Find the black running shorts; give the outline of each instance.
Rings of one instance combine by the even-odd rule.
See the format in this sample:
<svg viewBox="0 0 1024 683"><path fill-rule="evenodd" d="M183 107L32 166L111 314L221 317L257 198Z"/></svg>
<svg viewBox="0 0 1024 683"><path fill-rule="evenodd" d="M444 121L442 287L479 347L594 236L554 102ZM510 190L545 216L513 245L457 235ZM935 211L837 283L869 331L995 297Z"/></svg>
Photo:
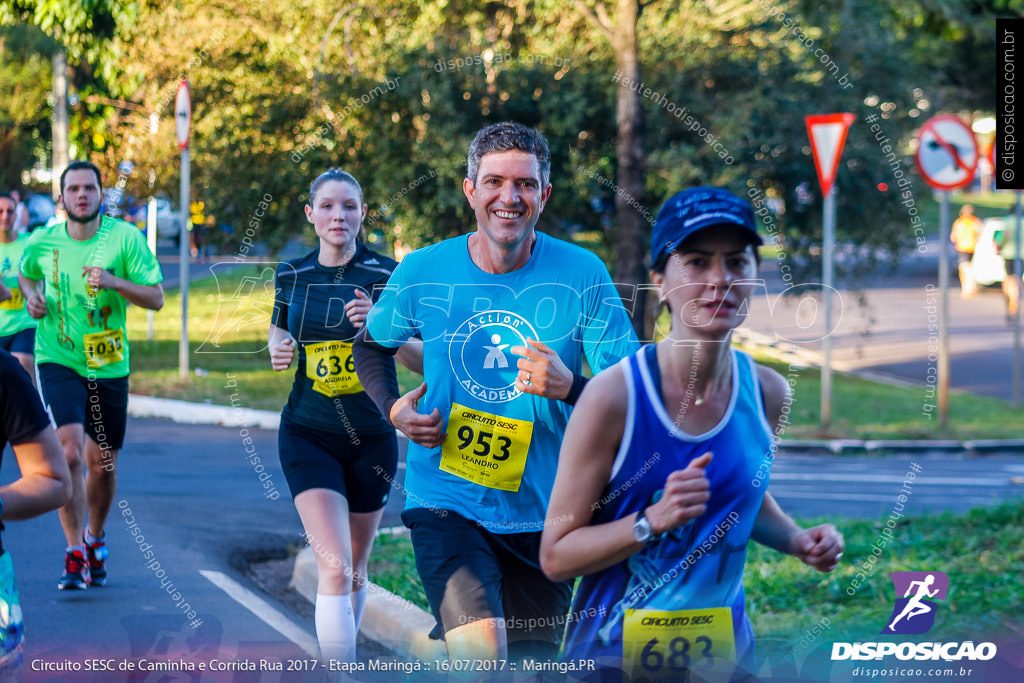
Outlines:
<svg viewBox="0 0 1024 683"><path fill-rule="evenodd" d="M404 511L402 521L410 528L417 568L438 626L430 635L437 640L445 633L476 620L494 618L506 631L510 659L517 660L527 657L554 660L563 636L571 600L572 582L551 582L540 569L539 554L541 531L501 534L494 533L450 510L415 508Z"/></svg>
<svg viewBox="0 0 1024 683"><path fill-rule="evenodd" d="M122 448L126 431L129 384L128 376L117 378L99 378L89 379L66 367L55 363L41 363L37 367L44 404L58 428L68 424L83 424L86 435L104 450L118 450Z"/></svg>
<svg viewBox="0 0 1024 683"><path fill-rule="evenodd" d="M397 438L394 431L375 434L359 434L354 437L348 434L329 432L297 424L282 416L278 437L280 462L293 498L307 489L324 488L336 491L347 499L350 512L361 513L374 512L384 507L388 500L397 467Z"/></svg>
<svg viewBox="0 0 1024 683"><path fill-rule="evenodd" d="M30 327L10 335L0 336L0 347L10 353L20 353L30 355L34 354L35 327Z"/></svg>

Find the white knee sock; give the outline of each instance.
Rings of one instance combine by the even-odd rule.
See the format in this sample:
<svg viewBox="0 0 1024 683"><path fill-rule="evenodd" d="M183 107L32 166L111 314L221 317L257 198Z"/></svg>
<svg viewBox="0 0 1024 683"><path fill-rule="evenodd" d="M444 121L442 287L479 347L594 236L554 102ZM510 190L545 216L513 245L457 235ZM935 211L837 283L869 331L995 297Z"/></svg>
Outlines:
<svg viewBox="0 0 1024 683"><path fill-rule="evenodd" d="M323 660L335 660L345 662L356 662L356 628L350 595L326 595L317 593L315 605L315 626Z"/></svg>
<svg viewBox="0 0 1024 683"><path fill-rule="evenodd" d="M369 582L362 584L360 589L351 593L352 606L354 615L356 632L359 631L368 593L368 588Z"/></svg>

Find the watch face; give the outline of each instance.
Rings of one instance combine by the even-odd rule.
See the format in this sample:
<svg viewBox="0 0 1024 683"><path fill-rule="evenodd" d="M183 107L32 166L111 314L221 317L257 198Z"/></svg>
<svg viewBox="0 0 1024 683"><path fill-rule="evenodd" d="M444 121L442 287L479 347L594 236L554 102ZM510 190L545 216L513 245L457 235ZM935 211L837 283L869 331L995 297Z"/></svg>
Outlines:
<svg viewBox="0 0 1024 683"><path fill-rule="evenodd" d="M645 542L649 540L652 534L650 523L646 518L641 518L634 524L633 531L635 539L639 542Z"/></svg>

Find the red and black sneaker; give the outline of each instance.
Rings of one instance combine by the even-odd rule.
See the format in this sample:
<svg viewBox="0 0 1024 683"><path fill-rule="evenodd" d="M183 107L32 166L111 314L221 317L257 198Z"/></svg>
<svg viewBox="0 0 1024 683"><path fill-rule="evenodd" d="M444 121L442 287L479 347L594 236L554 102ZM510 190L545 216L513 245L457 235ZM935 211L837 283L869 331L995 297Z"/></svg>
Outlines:
<svg viewBox="0 0 1024 683"><path fill-rule="evenodd" d="M58 589L63 590L83 590L87 588L90 582L90 566L85 554L79 547L66 551L64 573L58 582Z"/></svg>
<svg viewBox="0 0 1024 683"><path fill-rule="evenodd" d="M104 536L91 544L87 542L83 535L83 543L86 547L89 567L91 578L90 585L95 586L104 586L107 581L107 573L105 567L105 561L108 557L109 553Z"/></svg>

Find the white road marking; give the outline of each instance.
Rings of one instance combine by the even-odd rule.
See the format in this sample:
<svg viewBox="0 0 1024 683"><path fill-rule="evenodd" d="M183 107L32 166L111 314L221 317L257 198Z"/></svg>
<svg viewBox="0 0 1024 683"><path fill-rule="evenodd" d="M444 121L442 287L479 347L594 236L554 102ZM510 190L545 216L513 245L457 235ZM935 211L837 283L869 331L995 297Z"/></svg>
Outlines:
<svg viewBox="0 0 1024 683"><path fill-rule="evenodd" d="M292 622L278 610L261 598L221 572L200 569L199 573L237 602L247 609L269 626L297 645L312 657L319 657L319 650L317 641L304 630Z"/></svg>
<svg viewBox="0 0 1024 683"><path fill-rule="evenodd" d="M787 480L792 481L802 480L817 481L891 483L903 483L908 480L902 475L854 474L798 473L772 472L771 481ZM917 474L915 479L909 480L914 485L948 485L981 486L993 487L1004 486L1010 482L1010 477L988 478L940 477Z"/></svg>
<svg viewBox="0 0 1024 683"><path fill-rule="evenodd" d="M783 498L827 500L840 500L897 503L896 497L891 495L851 494L820 492L788 491L784 489L772 489L772 494L776 499ZM953 502L959 504L966 503L973 505L992 505L1003 502L995 498L965 497L958 497L952 502L948 497L938 497L908 496L908 505L913 502L923 505L948 506Z"/></svg>

